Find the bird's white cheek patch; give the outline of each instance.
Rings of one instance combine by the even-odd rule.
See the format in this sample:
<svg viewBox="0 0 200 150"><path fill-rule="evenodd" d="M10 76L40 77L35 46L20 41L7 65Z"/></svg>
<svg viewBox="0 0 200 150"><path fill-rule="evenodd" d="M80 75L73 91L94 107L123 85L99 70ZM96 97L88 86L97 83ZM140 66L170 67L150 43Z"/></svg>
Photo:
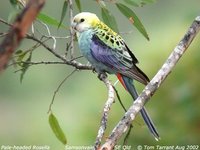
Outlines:
<svg viewBox="0 0 200 150"><path fill-rule="evenodd" d="M75 27L78 32L82 32L82 27L79 25L78 25Z"/></svg>
<svg viewBox="0 0 200 150"><path fill-rule="evenodd" d="M88 29L88 26L85 24L79 24L81 25L77 25L76 28L77 31L82 32Z"/></svg>

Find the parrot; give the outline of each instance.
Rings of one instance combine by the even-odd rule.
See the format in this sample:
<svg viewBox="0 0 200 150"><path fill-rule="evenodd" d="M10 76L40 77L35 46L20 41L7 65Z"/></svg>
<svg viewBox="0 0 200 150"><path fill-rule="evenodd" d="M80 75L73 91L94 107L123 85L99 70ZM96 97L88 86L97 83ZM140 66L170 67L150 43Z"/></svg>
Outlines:
<svg viewBox="0 0 200 150"><path fill-rule="evenodd" d="M98 74L103 74L107 73L116 75L118 79L127 92L132 96L133 100L136 100L138 96L136 89L133 83L133 79L145 85L147 85L150 80L147 76L142 70L137 67L138 60L128 47L124 40L119 34L115 32L98 18L96 14L88 12L81 12L74 16L71 23L71 26L75 33L77 37L79 47L82 54L89 62L93 67ZM158 133L144 106L140 112L147 126L154 137L157 141L160 138Z"/></svg>

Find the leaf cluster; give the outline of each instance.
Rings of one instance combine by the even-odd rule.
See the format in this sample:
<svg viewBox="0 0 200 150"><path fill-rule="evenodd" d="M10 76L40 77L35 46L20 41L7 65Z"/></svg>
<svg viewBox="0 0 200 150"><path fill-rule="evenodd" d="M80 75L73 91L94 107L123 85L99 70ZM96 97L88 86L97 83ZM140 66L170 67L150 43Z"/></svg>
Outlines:
<svg viewBox="0 0 200 150"><path fill-rule="evenodd" d="M114 2L114 4L117 8L122 14L123 15L128 19L129 23L130 23L137 28L138 31L148 40L149 40L149 37L146 30L143 25L139 18L133 10L133 9L126 5L129 5L135 7L139 7L143 6L148 3L152 3L155 1L153 0L124 0L123 3L118 2ZM101 14L104 22L115 31L118 32L119 32L117 25L116 21L117 22L115 18L109 10L108 10L104 1L98 1L98 2L101 7Z"/></svg>

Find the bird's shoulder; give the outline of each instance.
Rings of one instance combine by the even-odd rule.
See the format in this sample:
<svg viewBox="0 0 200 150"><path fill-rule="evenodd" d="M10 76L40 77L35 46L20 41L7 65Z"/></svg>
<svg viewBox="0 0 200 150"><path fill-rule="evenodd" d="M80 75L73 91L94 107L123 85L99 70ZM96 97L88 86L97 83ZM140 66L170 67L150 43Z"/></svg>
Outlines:
<svg viewBox="0 0 200 150"><path fill-rule="evenodd" d="M115 32L105 24L102 22L101 22L98 24L97 25L94 31L95 31L94 37L95 36L97 36L99 39L100 40L105 43L105 44L111 48L117 49L119 50L123 50L125 47L125 43L121 36Z"/></svg>
<svg viewBox="0 0 200 150"><path fill-rule="evenodd" d="M126 58L132 60L133 63L138 63L138 61L137 59L128 47L123 39L120 35L115 32L105 24L102 22L100 22L96 27L94 30L93 40L95 40L97 42L101 42L101 45L106 46L113 50L115 52L119 52L117 53L121 55Z"/></svg>

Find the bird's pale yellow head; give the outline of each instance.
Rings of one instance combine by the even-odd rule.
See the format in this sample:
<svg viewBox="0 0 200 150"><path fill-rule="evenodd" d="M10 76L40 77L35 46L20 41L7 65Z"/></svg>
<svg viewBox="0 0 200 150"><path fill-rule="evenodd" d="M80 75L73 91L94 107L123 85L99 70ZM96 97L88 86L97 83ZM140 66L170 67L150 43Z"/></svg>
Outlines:
<svg viewBox="0 0 200 150"><path fill-rule="evenodd" d="M97 18L96 14L91 13L87 12L83 12L78 14L73 18L72 26L76 31L80 33L96 26L100 21L98 17Z"/></svg>

